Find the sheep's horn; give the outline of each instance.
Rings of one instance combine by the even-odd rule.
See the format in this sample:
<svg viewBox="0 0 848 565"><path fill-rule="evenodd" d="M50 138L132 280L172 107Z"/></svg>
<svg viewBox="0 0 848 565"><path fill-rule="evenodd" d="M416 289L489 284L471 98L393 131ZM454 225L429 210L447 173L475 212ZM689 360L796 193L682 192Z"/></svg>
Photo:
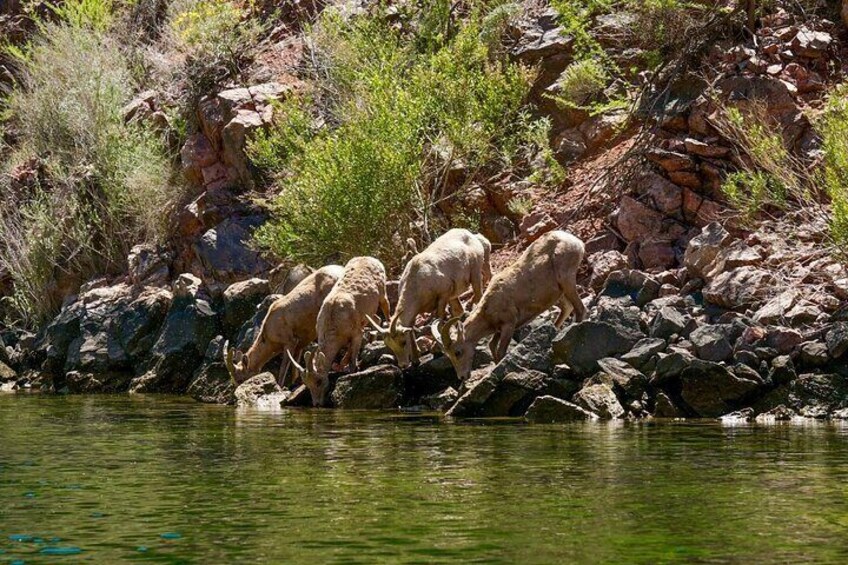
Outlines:
<svg viewBox="0 0 848 565"><path fill-rule="evenodd" d="M291 353L291 351L287 349L286 352L290 361L297 371L298 371L302 374L306 372L305 368L300 365L294 358Z"/></svg>
<svg viewBox="0 0 848 565"><path fill-rule="evenodd" d="M379 321L374 318L374 317L370 315L366 315L366 317L369 323L377 330L383 334L387 333L386 332L385 328L383 328Z"/></svg>
<svg viewBox="0 0 848 565"><path fill-rule="evenodd" d="M439 321L437 320L430 325L432 335L436 342L445 347L445 344L443 343L442 336L439 326Z"/></svg>
<svg viewBox="0 0 848 565"><path fill-rule="evenodd" d="M233 350L229 346L229 342L228 340L224 342L223 351L223 356L224 362L230 376L234 383L238 384L235 375L235 368L233 360Z"/></svg>

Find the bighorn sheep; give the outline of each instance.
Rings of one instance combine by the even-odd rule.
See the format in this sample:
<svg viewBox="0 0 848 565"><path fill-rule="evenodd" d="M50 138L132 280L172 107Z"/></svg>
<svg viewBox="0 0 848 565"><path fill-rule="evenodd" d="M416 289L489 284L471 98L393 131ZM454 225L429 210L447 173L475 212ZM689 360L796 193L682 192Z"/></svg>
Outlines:
<svg viewBox="0 0 848 565"><path fill-rule="evenodd" d="M433 311L436 317L444 317L446 308L450 305L452 316L458 316L464 311L458 297L471 286L473 290L473 304L480 300L485 286L491 277L490 256L491 244L484 236L462 229L451 229L439 237L422 252L415 255L407 264L402 274L399 285L399 301L387 330L369 318L373 326L381 333L386 344L396 356L401 367L406 367L419 356L413 325L418 315Z"/></svg>
<svg viewBox="0 0 848 565"><path fill-rule="evenodd" d="M486 336L492 335L491 350L496 363L504 357L515 329L525 324L555 304L559 304L561 311L554 324L559 328L573 310L577 320L582 321L585 316L585 308L577 292L576 275L585 252L584 243L572 234L562 231L554 231L546 234L530 245L516 261L493 278L482 298L464 323L456 316L441 326L438 321L432 325L433 334L453 364L459 378L464 379L470 375L476 344ZM451 328L458 327L457 338L451 338Z"/></svg>
<svg viewBox="0 0 848 565"><path fill-rule="evenodd" d="M386 270L380 261L372 257L355 257L347 263L342 276L327 296L317 316L317 349L315 353L306 353L304 367L294 364L300 370L303 382L309 388L315 407L324 404L329 384L329 371L339 352L346 347L351 371L356 369L367 316L374 316L379 308L387 320L390 316L389 303L386 294Z"/></svg>
<svg viewBox="0 0 848 565"><path fill-rule="evenodd" d="M224 349L225 364L235 382L240 383L259 372L269 360L279 354L284 354L278 380L281 385L286 385L286 379L290 365L290 357L299 358L304 348L316 339L316 320L323 301L344 273L344 268L337 265L329 265L322 268L307 276L288 293L271 304L258 333L246 354L239 351L233 352L226 343Z"/></svg>

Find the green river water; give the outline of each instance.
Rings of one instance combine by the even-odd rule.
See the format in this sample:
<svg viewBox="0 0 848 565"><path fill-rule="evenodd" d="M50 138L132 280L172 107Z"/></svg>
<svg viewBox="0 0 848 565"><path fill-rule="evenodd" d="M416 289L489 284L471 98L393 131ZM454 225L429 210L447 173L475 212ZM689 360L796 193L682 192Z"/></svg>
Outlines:
<svg viewBox="0 0 848 565"><path fill-rule="evenodd" d="M715 422L585 423L553 426L525 425L514 422L447 422L433 416L305 410L265 413L198 404L186 399L156 396L0 396L0 563L118 563L134 561L161 563L474 563L755 563L848 563L848 428L837 424L724 426Z"/></svg>

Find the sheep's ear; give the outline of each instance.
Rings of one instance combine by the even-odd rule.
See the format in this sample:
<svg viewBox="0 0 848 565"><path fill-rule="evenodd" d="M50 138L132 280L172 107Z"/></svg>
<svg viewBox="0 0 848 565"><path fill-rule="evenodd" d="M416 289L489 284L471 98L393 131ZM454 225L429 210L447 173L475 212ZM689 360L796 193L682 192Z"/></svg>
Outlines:
<svg viewBox="0 0 848 565"><path fill-rule="evenodd" d="M319 351L315 356L315 367L321 366L322 368L327 366L327 359L323 352Z"/></svg>
<svg viewBox="0 0 848 565"><path fill-rule="evenodd" d="M237 349L234 353L233 358L234 363L240 365L244 359L244 353L238 350Z"/></svg>
<svg viewBox="0 0 848 565"><path fill-rule="evenodd" d="M229 346L229 341L225 341L223 348L223 353L224 363L233 382L237 382L235 376L235 369L233 361L233 350Z"/></svg>
<svg viewBox="0 0 848 565"><path fill-rule="evenodd" d="M304 355L304 373L309 372L314 372L313 358L313 354L311 351L307 351Z"/></svg>

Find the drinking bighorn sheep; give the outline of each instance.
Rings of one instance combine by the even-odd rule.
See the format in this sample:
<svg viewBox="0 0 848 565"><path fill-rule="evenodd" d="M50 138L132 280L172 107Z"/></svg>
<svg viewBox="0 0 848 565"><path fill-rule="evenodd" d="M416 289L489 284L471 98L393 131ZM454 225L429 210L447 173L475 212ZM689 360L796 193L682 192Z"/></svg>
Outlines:
<svg viewBox="0 0 848 565"><path fill-rule="evenodd" d="M291 292L272 303L253 342L247 352L233 351L229 348L229 343L225 343L224 352L225 364L235 382L240 383L259 373L266 363L279 354L283 355L278 381L281 385L286 386L291 357L298 359L306 346L316 339L316 322L320 308L326 297L344 273L344 268L337 265L330 265L317 270L299 282Z"/></svg>
<svg viewBox="0 0 848 565"><path fill-rule="evenodd" d="M389 303L386 294L386 271L381 262L373 257L357 257L350 260L344 268L344 273L325 299L317 317L317 349L314 355L310 353L305 354L303 368L291 359L301 372L303 382L309 388L314 406L324 405L329 384L329 371L339 352L346 346L350 369L356 371L367 316L375 316L379 308L387 320L390 316Z"/></svg>
<svg viewBox="0 0 848 565"><path fill-rule="evenodd" d="M400 279L398 303L388 328L384 328L372 318L368 319L382 335L385 343L396 356L401 367L405 367L418 358L419 353L415 338L414 323L419 314L433 312L436 317L444 317L446 308L450 306L452 316L460 316L464 310L458 298L471 286L473 290L473 304L480 300L485 286L491 277L490 258L491 244L484 236L462 229L451 229L431 243L424 251L415 255L407 264Z"/></svg>
<svg viewBox="0 0 848 565"><path fill-rule="evenodd" d="M530 245L516 261L493 278L482 298L463 324L457 316L442 325L437 321L432 325L433 334L453 364L459 378L464 379L470 375L476 344L485 337L492 335L491 349L495 362L500 361L505 355L515 329L527 323L549 308L557 304L562 308L554 324L559 328L573 310L578 321L585 318L585 308L579 296L576 285L577 271L586 251L583 242L572 234L562 231L554 231L546 234ZM458 329L456 338L451 337L451 331L454 326Z"/></svg>

